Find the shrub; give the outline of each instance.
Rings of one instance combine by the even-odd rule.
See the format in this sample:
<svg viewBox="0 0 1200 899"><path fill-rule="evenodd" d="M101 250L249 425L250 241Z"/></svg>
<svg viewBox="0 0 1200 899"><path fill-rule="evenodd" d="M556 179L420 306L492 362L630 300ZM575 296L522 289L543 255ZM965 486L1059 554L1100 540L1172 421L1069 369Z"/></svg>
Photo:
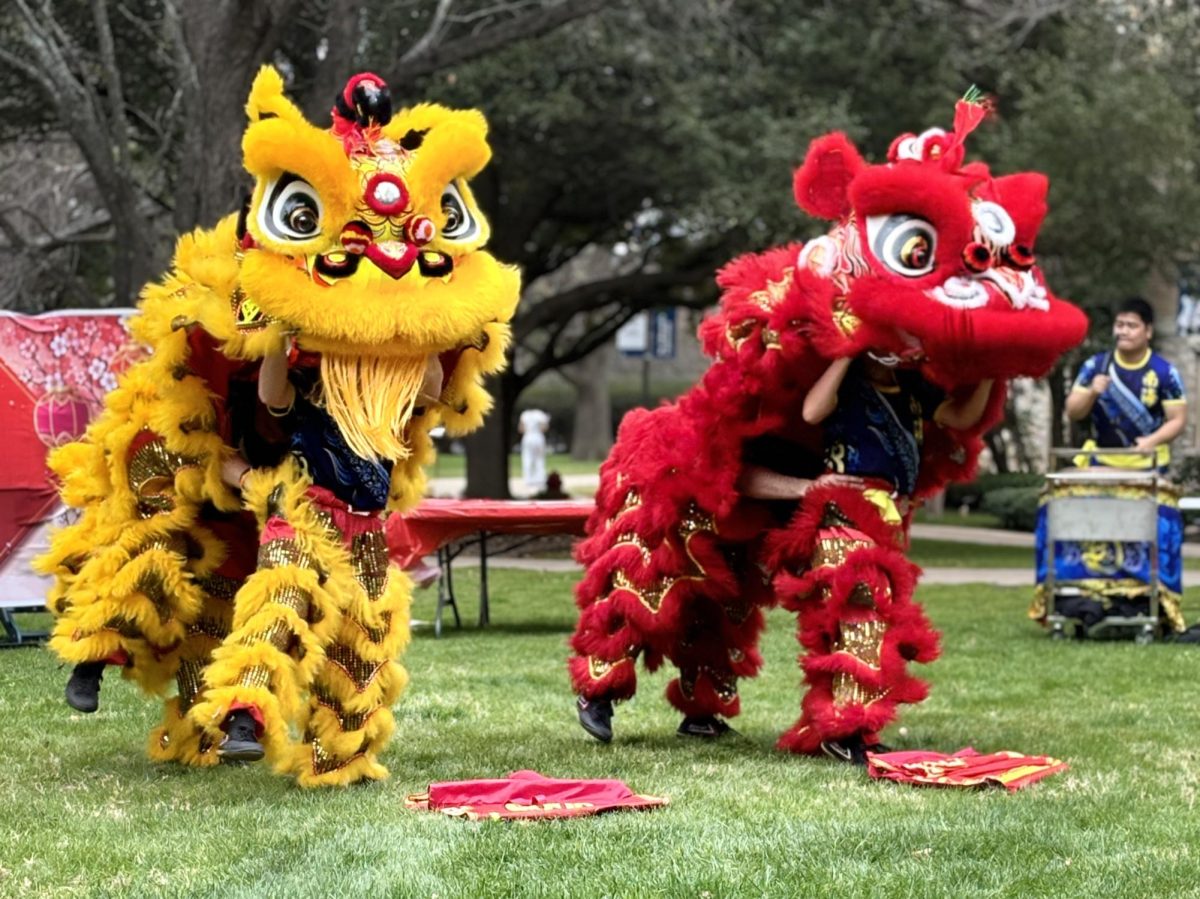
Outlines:
<svg viewBox="0 0 1200 899"><path fill-rule="evenodd" d="M981 506L983 511L998 517L1003 528L1014 530L1031 531L1035 529L1039 495L1041 490L1039 475L1039 486L1025 486L1003 487L991 490L984 495Z"/></svg>
<svg viewBox="0 0 1200 899"><path fill-rule="evenodd" d="M951 484L946 489L946 509L959 509L964 503L973 510L980 509L983 498L996 489L1023 487L1040 487L1044 482L1044 475L1034 472L1011 472L1007 473L987 474L980 475L972 482Z"/></svg>

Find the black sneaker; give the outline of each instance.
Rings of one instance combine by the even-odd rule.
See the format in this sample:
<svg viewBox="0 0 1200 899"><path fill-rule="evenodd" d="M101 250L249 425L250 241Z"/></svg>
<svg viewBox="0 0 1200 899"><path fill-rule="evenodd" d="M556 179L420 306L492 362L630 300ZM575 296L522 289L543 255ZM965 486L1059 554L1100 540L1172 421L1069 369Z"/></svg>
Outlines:
<svg viewBox="0 0 1200 899"><path fill-rule="evenodd" d="M223 727L227 735L217 748L217 755L224 760L253 762L262 759L265 753L264 748L257 738L257 722L247 710L240 709L231 713L225 720Z"/></svg>
<svg viewBox="0 0 1200 899"><path fill-rule="evenodd" d="M830 758L841 762L865 767L867 763L867 753L882 753L891 752L890 748L881 744L866 744L859 735L855 735L841 740L830 740L822 742L820 746L822 752Z"/></svg>
<svg viewBox="0 0 1200 899"><path fill-rule="evenodd" d="M580 695L577 700L578 717L581 725L587 733L596 739L604 743L608 743L612 740L613 734L612 728L613 706L610 700L588 700Z"/></svg>
<svg viewBox="0 0 1200 899"><path fill-rule="evenodd" d="M98 707L98 698L104 669L106 665L105 661L79 663L74 667L65 689L66 702L74 710L85 713L94 713Z"/></svg>
<svg viewBox="0 0 1200 899"><path fill-rule="evenodd" d="M676 732L678 736L695 737L705 739L716 739L728 734L736 735L737 731L731 728L729 724L714 716L688 716L683 719Z"/></svg>

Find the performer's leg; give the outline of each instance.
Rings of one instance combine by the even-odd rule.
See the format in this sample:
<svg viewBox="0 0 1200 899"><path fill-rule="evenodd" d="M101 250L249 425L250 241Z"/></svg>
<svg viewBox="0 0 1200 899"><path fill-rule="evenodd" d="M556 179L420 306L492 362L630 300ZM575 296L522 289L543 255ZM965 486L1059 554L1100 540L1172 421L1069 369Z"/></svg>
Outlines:
<svg viewBox="0 0 1200 899"><path fill-rule="evenodd" d="M259 739L276 766L286 769L290 763L289 725L301 716L306 691L324 660L324 649L340 626L341 604L334 569L349 567L330 536L326 522L307 497L307 481L290 462L273 472L254 472L246 479L246 502L266 520L261 530L257 569L238 592L234 602L233 630L214 654L205 674L206 690L203 699L192 707L190 717L233 758L251 759L262 755Z"/></svg>
<svg viewBox="0 0 1200 899"><path fill-rule="evenodd" d="M832 741L854 756L845 760L864 761L862 749L878 743L878 732L895 718L899 704L918 702L927 695L927 684L907 674L908 661L929 662L938 656L938 636L912 598L918 569L906 560L869 506L848 501L863 529L856 528L838 508L828 507L814 548L811 571L799 578L785 574L775 579L785 606L799 612L798 638L808 653L801 662L808 686L799 722L779 739L779 748L811 754Z"/></svg>
<svg viewBox="0 0 1200 899"><path fill-rule="evenodd" d="M214 652L228 635L232 627L234 597L242 584L242 580L217 573L197 577L196 582L205 594L205 607L199 618L189 626L176 675L177 695L166 702L162 723L150 733L148 748L149 756L156 761L173 761L200 766L210 766L219 763L216 741L187 714L204 693L204 672Z"/></svg>
<svg viewBox="0 0 1200 899"><path fill-rule="evenodd" d="M613 703L630 698L636 693L636 659L644 647L644 637L624 618L609 595L583 608L571 643L574 653L568 663L572 685L577 694L577 708L580 724L589 734L602 742L609 742L612 738Z"/></svg>
<svg viewBox="0 0 1200 899"><path fill-rule="evenodd" d="M306 716L301 723L303 742L292 751L290 766L301 786L332 786L385 778L389 772L377 759L395 730L391 706L407 683L407 673L395 660L409 640L410 579L396 566L389 566L386 539L381 518L366 519L332 510L334 526L339 527L348 546L353 573L344 589L349 598L339 631L326 650L324 663L316 672L310 692Z"/></svg>
<svg viewBox="0 0 1200 899"><path fill-rule="evenodd" d="M174 675L187 626L203 606L203 594L185 574L189 551L188 542L181 533L143 528L138 532L114 539L114 544L96 553L76 572L66 570L71 561L63 560L58 589L50 598L51 608L58 616L49 645L59 657L76 664L66 689L67 704L81 712L96 711L102 674L108 665L122 666L147 692L156 693L164 689Z"/></svg>
<svg viewBox="0 0 1200 899"><path fill-rule="evenodd" d="M739 678L756 676L763 662L756 646L764 624L764 615L758 604L746 599L724 605L705 597L693 597L688 604L681 627L667 651L668 658L679 668L679 676L669 683L666 694L669 702L685 716L677 732L682 736L717 737L731 730L725 720L740 714Z"/></svg>

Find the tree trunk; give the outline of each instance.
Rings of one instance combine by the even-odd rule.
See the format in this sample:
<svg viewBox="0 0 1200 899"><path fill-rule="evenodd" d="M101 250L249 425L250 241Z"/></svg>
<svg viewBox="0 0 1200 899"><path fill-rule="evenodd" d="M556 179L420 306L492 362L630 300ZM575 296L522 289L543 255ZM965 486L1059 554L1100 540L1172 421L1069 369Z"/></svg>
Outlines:
<svg viewBox="0 0 1200 899"><path fill-rule="evenodd" d="M609 385L609 376L615 347L610 342L572 367L571 378L576 387L576 402L571 451L572 458L580 460L604 460L613 444L612 406Z"/></svg>
<svg viewBox="0 0 1200 899"><path fill-rule="evenodd" d="M320 127L326 124L337 95L343 88L348 78L359 71L357 50L362 34L362 12L359 0L332 0L327 11L321 39L325 41L325 55L315 64L302 107L309 120ZM393 89L393 106L397 109L415 102L414 98Z"/></svg>
<svg viewBox="0 0 1200 899"><path fill-rule="evenodd" d="M513 441L512 416L518 394L516 377L507 371L490 381L489 388L495 400L493 408L488 414L482 427L467 437L465 441L467 452L467 481L465 496L472 498L512 499L509 489L509 456Z"/></svg>
<svg viewBox="0 0 1200 899"><path fill-rule="evenodd" d="M261 65L269 61L279 39L282 24L291 14L295 0L211 0L205 3L180 4L183 36L188 51L183 82L187 111L178 180L175 189L175 227L182 233L199 226L210 227L227 214L238 210L251 185L242 168L241 139L245 126L244 106L253 78Z"/></svg>

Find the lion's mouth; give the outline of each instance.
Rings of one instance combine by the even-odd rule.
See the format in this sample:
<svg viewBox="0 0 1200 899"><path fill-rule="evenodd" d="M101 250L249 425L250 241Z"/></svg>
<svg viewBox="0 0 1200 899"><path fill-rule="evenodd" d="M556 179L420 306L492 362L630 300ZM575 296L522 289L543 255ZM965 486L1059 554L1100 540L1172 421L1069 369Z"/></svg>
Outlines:
<svg viewBox="0 0 1200 899"><path fill-rule="evenodd" d="M943 305L958 309L975 309L989 306L1019 310L1031 309L1041 311L1049 311L1048 293L1031 272L1004 267L989 268L975 276L967 277L955 276L948 279L941 285L926 292L926 296Z"/></svg>

